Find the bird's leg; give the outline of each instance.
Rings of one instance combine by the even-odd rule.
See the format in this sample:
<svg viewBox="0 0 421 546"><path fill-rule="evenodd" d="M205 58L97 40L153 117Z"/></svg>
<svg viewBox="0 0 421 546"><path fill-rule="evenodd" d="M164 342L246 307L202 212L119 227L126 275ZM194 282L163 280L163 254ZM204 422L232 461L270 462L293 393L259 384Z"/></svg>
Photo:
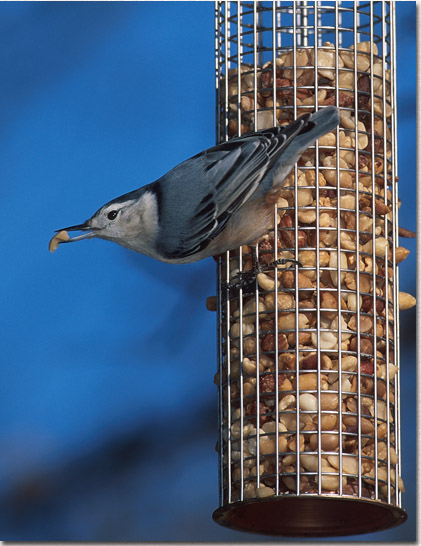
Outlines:
<svg viewBox="0 0 421 546"><path fill-rule="evenodd" d="M294 264L286 269L290 269L296 265L299 267L303 267L299 261L294 259L278 259L271 262L262 267L258 262L257 255L255 247L251 247L252 266L251 270L238 272L235 279L228 283L224 283L223 288L228 290L230 294L230 297L237 297L241 289L244 295L251 294L255 291L257 276L263 269L267 270L280 265L285 265L288 263Z"/></svg>
<svg viewBox="0 0 421 546"><path fill-rule="evenodd" d="M252 268L247 271L242 271L238 272L235 279L228 283L225 283L223 287L230 292L230 296L237 297L239 294L240 290L242 290L244 295L248 294L252 294L255 290L257 276L260 271L261 273L261 267L258 263L256 251L255 247L251 247Z"/></svg>

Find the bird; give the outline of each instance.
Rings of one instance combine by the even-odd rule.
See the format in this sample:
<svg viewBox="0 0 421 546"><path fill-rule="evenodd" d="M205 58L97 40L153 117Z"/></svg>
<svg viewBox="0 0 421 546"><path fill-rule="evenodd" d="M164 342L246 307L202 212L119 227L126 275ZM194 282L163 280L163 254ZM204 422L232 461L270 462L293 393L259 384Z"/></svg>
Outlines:
<svg viewBox="0 0 421 546"><path fill-rule="evenodd" d="M299 158L317 139L336 128L340 119L338 109L334 106L327 106L313 113L305 113L285 126L279 126L248 133L213 146L180 163L156 181L109 201L83 223L58 230L50 245L55 239L54 249L61 243L73 242L91 238L98 238L110 241L163 262L178 264L195 262L211 256L217 256L246 244L251 244L274 226L273 201L264 198L283 187L286 178ZM68 231L81 231L80 235L69 237Z"/></svg>

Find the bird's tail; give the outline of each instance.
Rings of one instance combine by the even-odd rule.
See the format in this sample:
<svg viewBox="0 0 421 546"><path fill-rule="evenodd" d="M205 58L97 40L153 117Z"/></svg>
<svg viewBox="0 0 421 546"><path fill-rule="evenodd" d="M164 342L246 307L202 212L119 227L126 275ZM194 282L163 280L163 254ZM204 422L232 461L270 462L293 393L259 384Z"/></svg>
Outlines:
<svg viewBox="0 0 421 546"><path fill-rule="evenodd" d="M285 128L286 132L287 140L283 145L279 155L275 154L272 159L273 166L271 176L267 177L272 179L272 189L282 183L291 170L293 166L300 157L317 139L336 128L340 121L339 110L334 106L328 106L312 114L304 114Z"/></svg>

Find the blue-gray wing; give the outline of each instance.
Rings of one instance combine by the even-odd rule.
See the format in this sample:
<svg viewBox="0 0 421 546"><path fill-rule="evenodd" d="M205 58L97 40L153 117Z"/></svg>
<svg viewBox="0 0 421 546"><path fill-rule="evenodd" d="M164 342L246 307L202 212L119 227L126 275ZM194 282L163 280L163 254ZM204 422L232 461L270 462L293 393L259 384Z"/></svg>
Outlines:
<svg viewBox="0 0 421 546"><path fill-rule="evenodd" d="M307 123L309 115L305 115L286 127L279 127L245 135L220 144L202 152L177 166L154 184L154 190L158 193L160 230L156 248L167 259L185 258L202 250L223 230L231 215L243 205L256 190L266 173L270 171L277 159L296 134L300 132Z"/></svg>

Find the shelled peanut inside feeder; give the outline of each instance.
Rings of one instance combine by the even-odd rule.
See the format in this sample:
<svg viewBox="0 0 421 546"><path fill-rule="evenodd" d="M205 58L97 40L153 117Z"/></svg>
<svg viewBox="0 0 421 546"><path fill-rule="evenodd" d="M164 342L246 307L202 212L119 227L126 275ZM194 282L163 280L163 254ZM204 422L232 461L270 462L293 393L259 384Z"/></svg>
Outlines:
<svg viewBox="0 0 421 546"><path fill-rule="evenodd" d="M339 128L323 137L303 155L278 195L274 210L274 229L257 242L258 273L253 288L232 290L233 280L253 268L251 247L243 247L219 259L218 325L220 362L215 381L219 388L220 436L220 507L213 515L217 522L237 529L273 535L321 536L353 534L380 530L406 521L401 505L399 406L399 305L403 310L416 303L408 293L399 298L397 266L409 252L398 244L398 210L394 105L393 29L390 5L388 34L374 8L337 8L307 7L311 4L280 2L274 13L266 4L235 3L231 12L222 2L216 13L220 52L217 64L221 139L289 122L300 114L334 104L340 108L341 120ZM294 43L282 48L282 33L290 29ZM350 45L342 45L348 11ZM326 33L332 41L321 40Z"/></svg>

